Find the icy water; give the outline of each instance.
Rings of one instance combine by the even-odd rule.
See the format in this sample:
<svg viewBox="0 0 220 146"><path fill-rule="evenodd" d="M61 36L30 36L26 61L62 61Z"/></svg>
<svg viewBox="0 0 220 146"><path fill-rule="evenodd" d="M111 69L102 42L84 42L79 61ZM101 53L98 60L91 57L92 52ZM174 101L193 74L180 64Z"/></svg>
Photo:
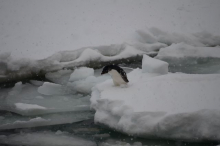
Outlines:
<svg viewBox="0 0 220 146"><path fill-rule="evenodd" d="M87 142L93 142L86 145L98 145L96 146L102 145L111 146L109 145L118 146L127 146L131 145L138 146L144 145L149 146L202 146L213 146L217 144L216 142L198 142L200 143L192 142L186 142L178 140L174 140L152 139L147 139L124 135L124 134L111 130L106 127L99 125L94 124L93 119L84 121L70 124L65 124L50 126L37 127L29 128L17 129L1 131L0 135L4 135L7 136L13 134L8 140L3 142L10 144L0 144L3 146L14 145L9 143L17 143L16 145L45 145L49 146L50 144L53 145L53 141L58 141L56 140L62 141L62 143L54 145L63 145L61 146L70 145L74 145L78 146L77 142L68 140L68 137L76 137L82 139ZM30 139L25 139L19 138L19 135L25 137L29 138L33 138L36 140ZM45 136L43 140L38 134L41 134ZM18 137L17 139L13 139L13 136ZM62 137L64 138L57 138L57 136ZM67 140L64 143L63 140ZM70 141L71 144L67 143ZM29 137L26 136L29 135Z"/></svg>
<svg viewBox="0 0 220 146"><path fill-rule="evenodd" d="M220 58L197 58L190 57L186 58L164 58L163 60L169 63L169 71L172 72L181 72L189 74L211 74L215 73L219 74L220 72Z"/></svg>
<svg viewBox="0 0 220 146"><path fill-rule="evenodd" d="M28 115L24 116L7 111L0 111L0 128L3 128L0 131L0 146L59 146L140 146L142 145L151 146L214 146L220 143L216 142L212 142L208 141L204 142L187 142L183 140L169 140L153 138L140 138L123 134L102 125L94 123L94 111L86 110L82 111L74 111L76 112L69 111L57 113L51 113L40 115L40 119L38 115ZM220 59L210 58L203 59L193 58L186 59L163 59L170 63L169 70L172 72L195 73L199 74L220 73ZM36 123L39 120L42 120L41 118L45 119L49 118L54 119L54 123L49 122L42 125L38 124L37 128L35 123L29 125L21 121L29 120L33 120L34 119ZM75 93L74 92L73 97L69 95L56 96L52 98L65 97L63 101L57 100L54 104L63 104L68 101L70 105L72 101L71 98L76 98L77 101L79 97L75 97ZM141 68L141 65L139 63L127 65L123 64L121 66L132 68ZM11 89L0 89L1 93L1 98L6 97L3 95ZM6 124L12 122L16 123L17 127L13 128ZM30 93L34 94L36 89L28 85L27 90L34 90ZM97 70L94 74L98 76L101 70ZM131 69L126 69L127 72L131 71ZM87 95L80 95L81 96L85 96L87 101ZM53 97L47 96L48 100ZM16 128L20 126L21 127L27 127L25 128ZM8 126L11 128L3 129ZM10 98L16 95L11 95ZM75 117L77 120L73 121ZM58 123L63 120L64 122ZM25 100L30 100L26 98ZM77 93L76 96L79 96Z"/></svg>

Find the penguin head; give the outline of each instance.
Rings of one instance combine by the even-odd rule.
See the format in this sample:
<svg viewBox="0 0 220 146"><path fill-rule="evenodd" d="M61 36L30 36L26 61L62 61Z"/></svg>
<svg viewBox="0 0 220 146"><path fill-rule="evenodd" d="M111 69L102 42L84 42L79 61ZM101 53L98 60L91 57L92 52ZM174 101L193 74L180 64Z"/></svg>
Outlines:
<svg viewBox="0 0 220 146"><path fill-rule="evenodd" d="M108 65L104 67L101 73L101 75L105 74L112 70L112 65Z"/></svg>
<svg viewBox="0 0 220 146"><path fill-rule="evenodd" d="M101 75L105 74L112 70L112 69L110 65L108 65L104 67L102 71Z"/></svg>

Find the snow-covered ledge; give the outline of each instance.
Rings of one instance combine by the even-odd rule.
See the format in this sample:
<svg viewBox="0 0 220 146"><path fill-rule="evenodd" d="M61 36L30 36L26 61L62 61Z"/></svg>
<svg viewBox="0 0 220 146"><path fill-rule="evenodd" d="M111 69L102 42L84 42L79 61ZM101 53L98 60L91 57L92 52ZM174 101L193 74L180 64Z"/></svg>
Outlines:
<svg viewBox="0 0 220 146"><path fill-rule="evenodd" d="M104 124L114 129L130 135L135 135L143 137L157 137L173 139L178 139L193 140L197 141L202 140L220 140L220 96L220 92L219 88L220 84L220 75L214 74L205 75L174 74L168 73L170 74L161 75L161 71L165 72L167 64L163 62L160 63L155 59L145 57L142 62L145 66L150 68L151 73L149 73L140 69L136 69L128 74L129 83L127 87L119 87L113 86L112 80L108 80L95 86L92 92L91 103L91 107L96 110L95 117L95 122ZM155 63L160 68L158 73L158 68L147 64L150 62Z"/></svg>

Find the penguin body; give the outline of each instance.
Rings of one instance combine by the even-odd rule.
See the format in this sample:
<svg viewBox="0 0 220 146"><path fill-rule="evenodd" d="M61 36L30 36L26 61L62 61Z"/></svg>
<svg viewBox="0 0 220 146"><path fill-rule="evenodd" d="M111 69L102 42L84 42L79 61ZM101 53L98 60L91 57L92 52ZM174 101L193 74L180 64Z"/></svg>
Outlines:
<svg viewBox="0 0 220 146"><path fill-rule="evenodd" d="M120 86L122 84L126 84L130 81L128 81L126 73L123 69L116 65L108 65L104 67L102 72L101 74L109 73L111 76L113 80L114 85L116 86Z"/></svg>

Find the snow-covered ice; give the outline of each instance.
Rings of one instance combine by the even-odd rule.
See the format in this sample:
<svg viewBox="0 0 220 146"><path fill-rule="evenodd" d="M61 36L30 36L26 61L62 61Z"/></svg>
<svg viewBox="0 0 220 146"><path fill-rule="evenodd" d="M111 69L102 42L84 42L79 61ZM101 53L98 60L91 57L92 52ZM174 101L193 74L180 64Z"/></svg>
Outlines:
<svg viewBox="0 0 220 146"><path fill-rule="evenodd" d="M155 28L151 28L147 34L143 31L138 31L140 38L140 42L132 42L108 46L88 47L72 51L61 51L45 59L35 61L27 59L14 60L9 53L0 54L0 81L6 81L10 78L15 79L22 77L28 78L35 73L37 77L45 74L45 78L53 83L42 81L31 80L26 83L18 82L12 89L1 89L0 98L0 109L14 113L1 115L0 120L0 130L9 129L43 126L76 122L89 119L93 116L90 107L95 108L95 122L101 123L126 134L144 137L155 137L175 139L200 140L220 140L220 120L219 108L220 102L219 95L220 75L216 74L202 75L178 73L173 74L168 72L168 63L157 59L167 60L174 58L181 59L183 58L188 61L193 58L199 58L190 64L199 66L199 61L203 62L213 58L213 66L204 69L214 69L210 73L219 73L219 61L220 55L219 40L218 36L211 35L204 32L191 35L191 36L174 33L170 34ZM142 69L123 69L127 70L129 82L127 86L122 86L118 87L112 86L112 82L109 75L100 76L100 69L104 65L108 63L119 63L136 61L140 61L143 55ZM13 136L0 136L2 141L13 145ZM121 145L128 144L123 142L109 143L107 142L100 145ZM152 58L146 55L158 53L157 58ZM204 36L210 36L213 39L209 39ZM140 145L140 143L135 143L132 145ZM176 63L181 66L181 61ZM31 140L28 144L33 145ZM95 70L92 68L99 68L99 70ZM45 137L50 137L51 133ZM92 97L89 95L92 91Z"/></svg>
<svg viewBox="0 0 220 146"><path fill-rule="evenodd" d="M204 75L191 75L178 73L176 74L159 75L154 73L142 73L142 69L136 69L129 73L128 77L130 81L126 88L116 87L112 86L111 79L97 85L93 90L91 100L91 107L96 110L95 117L95 122L101 123L119 131L132 135L136 135L144 137L148 137L149 136L176 139L199 140L220 140L219 130L220 132L220 113L219 115L220 107L220 97L219 99L220 92L219 88L220 84L220 75L216 74Z"/></svg>
<svg viewBox="0 0 220 146"><path fill-rule="evenodd" d="M168 72L168 63L157 59L152 58L146 55L143 55L142 68L142 72L145 73L150 73L163 74L167 74Z"/></svg>

